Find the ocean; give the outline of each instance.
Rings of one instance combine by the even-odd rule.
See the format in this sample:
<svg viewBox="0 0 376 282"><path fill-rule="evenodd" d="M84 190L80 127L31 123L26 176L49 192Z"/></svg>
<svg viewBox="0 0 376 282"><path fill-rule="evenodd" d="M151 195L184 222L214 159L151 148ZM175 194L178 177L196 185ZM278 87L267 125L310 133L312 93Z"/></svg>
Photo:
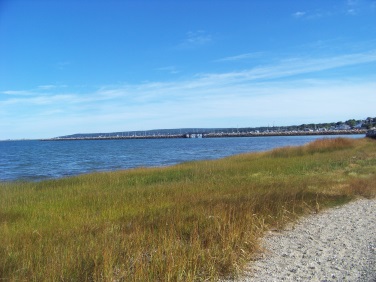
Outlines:
<svg viewBox="0 0 376 282"><path fill-rule="evenodd" d="M277 147L302 145L319 138L330 138L340 137L342 136L294 136L260 137L216 138L182 139L151 139L119 140L91 140L69 141L0 141L0 182L23 181L39 181L101 171L111 171L142 167L168 166L188 161L217 159L236 154L269 150ZM366 135L347 135L342 137L351 138L361 138Z"/></svg>

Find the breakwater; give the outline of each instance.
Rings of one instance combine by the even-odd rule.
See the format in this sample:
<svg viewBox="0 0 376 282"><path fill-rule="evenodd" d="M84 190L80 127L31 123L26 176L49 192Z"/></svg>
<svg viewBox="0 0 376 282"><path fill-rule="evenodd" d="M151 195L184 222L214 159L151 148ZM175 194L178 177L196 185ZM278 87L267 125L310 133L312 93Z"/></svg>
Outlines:
<svg viewBox="0 0 376 282"><path fill-rule="evenodd" d="M212 133L206 134L202 137L206 138L227 137L254 137L277 136L300 136L335 135L346 135L361 134L365 134L367 130L361 130L355 129L357 130L339 130L317 131L289 131L277 132L273 131L267 132L250 132L228 133Z"/></svg>
<svg viewBox="0 0 376 282"><path fill-rule="evenodd" d="M189 138L182 134L177 134L179 135L149 135L129 136L112 136L84 137L61 137L46 139L40 139L40 141L64 141L85 140L115 140L136 139L170 139L185 138Z"/></svg>
<svg viewBox="0 0 376 282"><path fill-rule="evenodd" d="M350 130L338 130L316 131L269 131L259 132L255 131L245 132L202 132L179 134L169 134L147 135L141 135L121 136L117 135L113 136L101 136L79 137L62 137L46 139L39 139L42 141L64 141L87 140L113 140L136 139L166 139L189 138L214 138L237 137L257 137L280 136L300 136L335 135L343 135L366 134L368 130L358 129L352 129Z"/></svg>

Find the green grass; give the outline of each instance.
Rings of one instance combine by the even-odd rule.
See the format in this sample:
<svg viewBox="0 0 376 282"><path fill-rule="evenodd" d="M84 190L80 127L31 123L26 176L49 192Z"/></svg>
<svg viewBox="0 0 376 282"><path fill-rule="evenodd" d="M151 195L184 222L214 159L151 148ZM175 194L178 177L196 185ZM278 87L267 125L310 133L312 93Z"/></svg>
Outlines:
<svg viewBox="0 0 376 282"><path fill-rule="evenodd" d="M193 162L162 168L145 168L123 171L82 175L75 177L32 183L0 183L0 280L17 281L201 281L236 275L258 250L258 240L269 228L280 228L304 214L347 202L359 196L374 197L376 193L376 141L367 139L330 139L317 141L302 147L279 148L269 152L238 155L220 160Z"/></svg>

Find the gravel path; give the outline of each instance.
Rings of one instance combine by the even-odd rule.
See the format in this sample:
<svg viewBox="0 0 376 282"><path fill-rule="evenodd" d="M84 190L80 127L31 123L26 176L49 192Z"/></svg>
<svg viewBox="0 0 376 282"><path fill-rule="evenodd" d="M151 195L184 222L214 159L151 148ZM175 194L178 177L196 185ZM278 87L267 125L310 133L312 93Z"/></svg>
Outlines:
<svg viewBox="0 0 376 282"><path fill-rule="evenodd" d="M293 226L282 232L271 232L263 239L262 244L266 251L259 260L251 263L245 275L237 281L376 281L376 199L371 200L361 199L343 206L321 212L304 218Z"/></svg>

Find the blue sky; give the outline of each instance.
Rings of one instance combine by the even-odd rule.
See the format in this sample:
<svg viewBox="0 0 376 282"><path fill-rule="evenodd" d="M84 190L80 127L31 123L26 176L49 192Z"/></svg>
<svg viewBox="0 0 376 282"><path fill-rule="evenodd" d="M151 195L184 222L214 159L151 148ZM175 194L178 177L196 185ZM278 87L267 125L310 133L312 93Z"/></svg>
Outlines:
<svg viewBox="0 0 376 282"><path fill-rule="evenodd" d="M376 115L376 0L263 0L245 1L204 0L176 1L54 0L0 0L0 139L43 138L80 133L195 127L249 127L342 121L352 118L360 119Z"/></svg>

